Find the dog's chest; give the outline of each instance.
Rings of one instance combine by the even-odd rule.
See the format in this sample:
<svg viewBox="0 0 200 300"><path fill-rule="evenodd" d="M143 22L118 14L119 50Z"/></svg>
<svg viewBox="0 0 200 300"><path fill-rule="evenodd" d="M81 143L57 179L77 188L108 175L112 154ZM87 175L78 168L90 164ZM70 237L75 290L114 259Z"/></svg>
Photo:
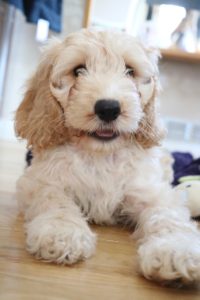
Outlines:
<svg viewBox="0 0 200 300"><path fill-rule="evenodd" d="M93 157L88 155L81 155L78 153L73 153L68 167L65 186L65 190L81 208L84 214L92 221L99 223L114 223L115 219L114 215L121 201L123 201L127 179L127 162L119 155L109 155L104 157L98 156Z"/></svg>

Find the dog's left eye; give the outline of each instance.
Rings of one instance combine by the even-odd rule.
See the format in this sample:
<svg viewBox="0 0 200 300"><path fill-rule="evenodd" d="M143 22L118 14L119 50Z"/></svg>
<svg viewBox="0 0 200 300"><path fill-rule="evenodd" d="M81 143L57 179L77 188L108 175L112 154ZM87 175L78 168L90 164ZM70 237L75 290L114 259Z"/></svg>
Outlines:
<svg viewBox="0 0 200 300"><path fill-rule="evenodd" d="M84 75L86 72L86 66L84 65L80 65L76 67L73 71L75 77L78 77L80 75Z"/></svg>
<svg viewBox="0 0 200 300"><path fill-rule="evenodd" d="M135 77L135 73L134 69L128 66L126 66L125 75L132 77Z"/></svg>

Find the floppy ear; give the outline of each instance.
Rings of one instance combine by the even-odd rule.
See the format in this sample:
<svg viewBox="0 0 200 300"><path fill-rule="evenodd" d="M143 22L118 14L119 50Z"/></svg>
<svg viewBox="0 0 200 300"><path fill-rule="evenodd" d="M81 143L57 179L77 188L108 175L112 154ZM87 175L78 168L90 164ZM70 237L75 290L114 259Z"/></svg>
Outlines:
<svg viewBox="0 0 200 300"><path fill-rule="evenodd" d="M28 145L32 145L34 149L40 150L57 144L62 144L65 140L66 142L67 130L64 125L64 118L62 109L59 103L52 93L51 94L49 79L53 65L60 51L61 43L57 43L52 46L52 44L44 53L41 62L36 72L28 83L26 92L23 100L16 112L15 125L16 135L28 140Z"/></svg>
<svg viewBox="0 0 200 300"><path fill-rule="evenodd" d="M151 148L151 147L159 145L161 140L164 138L166 132L163 125L159 119L159 115L156 108L155 100L155 96L154 93L152 97L144 107L143 111L144 115L141 121L140 122L139 127L135 135L136 141L144 148Z"/></svg>
<svg viewBox="0 0 200 300"><path fill-rule="evenodd" d="M138 84L138 89L141 99L143 110L144 115L139 125L139 127L135 135L136 141L144 148L150 148L154 146L159 145L161 140L164 138L166 131L160 119L159 113L157 109L157 95L160 88L160 84L158 80L158 66L159 51L152 49L145 49L147 56L151 63L154 70L154 76L147 78L143 78Z"/></svg>

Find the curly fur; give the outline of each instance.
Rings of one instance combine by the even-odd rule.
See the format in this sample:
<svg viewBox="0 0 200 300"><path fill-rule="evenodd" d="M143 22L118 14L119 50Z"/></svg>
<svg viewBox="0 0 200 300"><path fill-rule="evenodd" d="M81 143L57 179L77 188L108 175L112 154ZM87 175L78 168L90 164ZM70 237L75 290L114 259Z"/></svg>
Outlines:
<svg viewBox="0 0 200 300"><path fill-rule="evenodd" d="M83 30L69 36L64 41L51 43L44 53L38 69L29 82L25 97L16 114L16 133L26 139L33 150L34 156L33 162L17 183L17 195L20 207L25 216L28 250L38 258L54 262L70 264L88 257L94 253L96 237L89 227L88 222L100 224L116 224L123 221L125 224L136 225L135 237L138 241L138 259L140 271L146 278L164 282L181 280L184 284L200 280L200 236L195 224L190 221L190 215L178 193L172 190L167 179L171 173L167 168L163 168L163 152L157 147L164 133L157 110L158 73L156 52L143 46L135 39L125 34L110 32L99 32ZM94 112L94 107L97 99L116 99L120 102L121 112L116 120L106 124L100 120ZM119 136L111 141L102 141L90 136L92 132L107 129L115 131ZM86 72L75 78L73 70L79 65L86 65ZM126 65L134 69L134 76L129 76L125 73Z"/></svg>

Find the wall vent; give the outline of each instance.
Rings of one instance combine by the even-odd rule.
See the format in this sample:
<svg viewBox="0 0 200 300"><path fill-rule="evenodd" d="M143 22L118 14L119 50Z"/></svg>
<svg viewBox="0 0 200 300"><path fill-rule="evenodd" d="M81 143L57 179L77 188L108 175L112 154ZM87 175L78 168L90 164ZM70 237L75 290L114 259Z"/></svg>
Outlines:
<svg viewBox="0 0 200 300"><path fill-rule="evenodd" d="M200 124L198 124L190 122L186 122L182 120L169 119L165 119L164 121L168 131L167 138L172 140L181 141L185 141L195 143L199 143L200 145Z"/></svg>

